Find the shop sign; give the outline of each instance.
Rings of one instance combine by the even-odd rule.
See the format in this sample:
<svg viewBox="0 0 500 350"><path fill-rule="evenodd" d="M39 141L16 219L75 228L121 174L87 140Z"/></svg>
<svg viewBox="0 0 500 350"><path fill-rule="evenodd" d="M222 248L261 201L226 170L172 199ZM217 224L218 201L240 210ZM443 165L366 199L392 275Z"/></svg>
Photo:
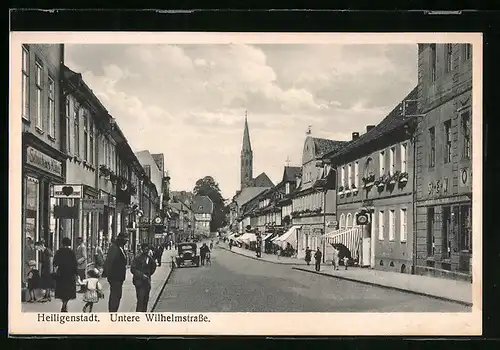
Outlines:
<svg viewBox="0 0 500 350"><path fill-rule="evenodd" d="M43 170L60 177L62 176L62 163L30 146L27 146L27 153L26 160L27 164L31 165Z"/></svg>
<svg viewBox="0 0 500 350"><path fill-rule="evenodd" d="M310 226L303 226L302 231L302 233L307 235L311 233L311 231Z"/></svg>
<svg viewBox="0 0 500 350"><path fill-rule="evenodd" d="M463 168L459 170L459 183L460 187L466 187L470 185L470 173L469 168Z"/></svg>
<svg viewBox="0 0 500 350"><path fill-rule="evenodd" d="M104 207L105 203L104 199L83 199L82 202L82 210L85 211L100 212L104 212Z"/></svg>
<svg viewBox="0 0 500 350"><path fill-rule="evenodd" d="M83 186L81 185L53 185L53 193L52 197L55 198L65 198L69 199L74 198L82 198L83 196Z"/></svg>
<svg viewBox="0 0 500 350"><path fill-rule="evenodd" d="M78 217L78 207L76 206L58 205L54 206L54 217L56 218L77 219Z"/></svg>
<svg viewBox="0 0 500 350"><path fill-rule="evenodd" d="M314 228L313 231L313 235L318 236L318 235L322 235L323 231L323 229L321 228Z"/></svg>
<svg viewBox="0 0 500 350"><path fill-rule="evenodd" d="M163 234L155 234L155 239L162 239L163 238Z"/></svg>
<svg viewBox="0 0 500 350"><path fill-rule="evenodd" d="M106 206L108 206L112 208L116 208L116 197L107 193L103 191L101 191L100 194L100 199L103 199Z"/></svg>

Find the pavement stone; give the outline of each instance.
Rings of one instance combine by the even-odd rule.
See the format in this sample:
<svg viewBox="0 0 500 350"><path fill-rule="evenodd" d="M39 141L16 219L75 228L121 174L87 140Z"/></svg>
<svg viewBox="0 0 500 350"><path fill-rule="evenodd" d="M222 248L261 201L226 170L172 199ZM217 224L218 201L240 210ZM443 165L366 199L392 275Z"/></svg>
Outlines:
<svg viewBox="0 0 500 350"><path fill-rule="evenodd" d="M152 286L150 294L150 301L148 305L148 311L151 310L159 296L164 285L166 284L171 273L171 257L176 254L176 250L166 250L162 257L162 262L161 266L157 266L157 270L153 275L151 281ZM132 283L132 275L128 267L126 279L123 285L123 292L119 312L135 312L136 300L135 288ZM52 301L41 303L22 303L22 312L43 312L47 313L60 311L61 301L53 298ZM93 312L108 312L109 284L105 278L99 280L103 287L105 298L94 304ZM81 312L84 305L83 298L83 294L77 292L77 298L68 302L68 312Z"/></svg>
<svg viewBox="0 0 500 350"><path fill-rule="evenodd" d="M286 265L292 265L293 269L330 277L382 287L440 299L459 303L468 306L472 306L472 284L468 282L426 276L406 274L356 267L349 267L347 271L341 267L340 270L334 270L330 264L322 264L322 271L316 272L312 263L309 267L304 261L294 258L281 257L278 259L276 255L268 254L262 254L262 258L257 258L254 251L236 247L229 250L233 253L257 260ZM220 244L221 248L229 251L228 246L224 244Z"/></svg>

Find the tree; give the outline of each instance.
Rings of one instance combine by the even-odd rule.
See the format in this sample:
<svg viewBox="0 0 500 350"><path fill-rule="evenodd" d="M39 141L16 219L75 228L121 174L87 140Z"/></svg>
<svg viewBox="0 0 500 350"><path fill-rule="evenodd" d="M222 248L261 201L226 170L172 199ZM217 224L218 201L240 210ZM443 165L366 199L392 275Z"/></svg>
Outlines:
<svg viewBox="0 0 500 350"><path fill-rule="evenodd" d="M222 195L218 184L213 177L209 176L205 176L205 177L196 181L196 183L193 191L195 195L200 196L205 196L209 197L212 201L214 205L214 211L210 225L211 232L214 232L218 229L223 227L227 225L227 221L228 209L225 204L225 201Z"/></svg>

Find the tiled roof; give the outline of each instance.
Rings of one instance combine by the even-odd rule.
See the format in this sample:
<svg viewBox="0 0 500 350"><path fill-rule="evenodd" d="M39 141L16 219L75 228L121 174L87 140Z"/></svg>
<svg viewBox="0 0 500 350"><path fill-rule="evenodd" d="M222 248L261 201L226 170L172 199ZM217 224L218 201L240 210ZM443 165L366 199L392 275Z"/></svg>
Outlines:
<svg viewBox="0 0 500 350"><path fill-rule="evenodd" d="M265 172L263 172L254 179L253 178L252 184L253 186L251 187L270 187L275 186Z"/></svg>
<svg viewBox="0 0 500 350"><path fill-rule="evenodd" d="M407 123L411 119L402 117L402 104L404 100L415 100L418 97L417 92L417 87L415 87L404 99L403 101L396 106L381 122L368 132L362 135L357 139L350 142L340 149L336 151L331 151L323 157L328 157L328 158L341 156L347 154L351 151L363 146L381 137L382 136L391 132ZM407 114L416 114L416 104L408 105Z"/></svg>
<svg viewBox="0 0 500 350"><path fill-rule="evenodd" d="M347 141L339 141L327 139L317 138L313 138L313 140L316 150L316 156L322 156L327 153L338 150L339 149L344 146L349 142Z"/></svg>
<svg viewBox="0 0 500 350"><path fill-rule="evenodd" d="M207 196L196 196L193 198L193 202L192 209L195 214L200 214L205 213L212 214L214 209L214 206L212 200Z"/></svg>
<svg viewBox="0 0 500 350"><path fill-rule="evenodd" d="M283 181L286 182L293 182L295 181L297 176L300 176L301 172L301 167L285 166L284 170Z"/></svg>

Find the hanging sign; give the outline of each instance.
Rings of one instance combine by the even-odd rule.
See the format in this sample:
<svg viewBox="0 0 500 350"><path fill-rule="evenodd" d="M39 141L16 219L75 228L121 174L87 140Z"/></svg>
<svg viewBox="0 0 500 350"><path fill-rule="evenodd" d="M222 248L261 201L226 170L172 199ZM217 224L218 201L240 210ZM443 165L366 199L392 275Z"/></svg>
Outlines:
<svg viewBox="0 0 500 350"><path fill-rule="evenodd" d="M362 210L356 214L356 224L359 225L367 225L369 222L369 215L367 211L366 210Z"/></svg>
<svg viewBox="0 0 500 350"><path fill-rule="evenodd" d="M75 198L82 198L83 196L83 186L81 185L53 185L53 198L64 198L68 199Z"/></svg>
<svg viewBox="0 0 500 350"><path fill-rule="evenodd" d="M54 175L62 176L62 163L51 157L28 145L26 152L26 163L48 172Z"/></svg>

